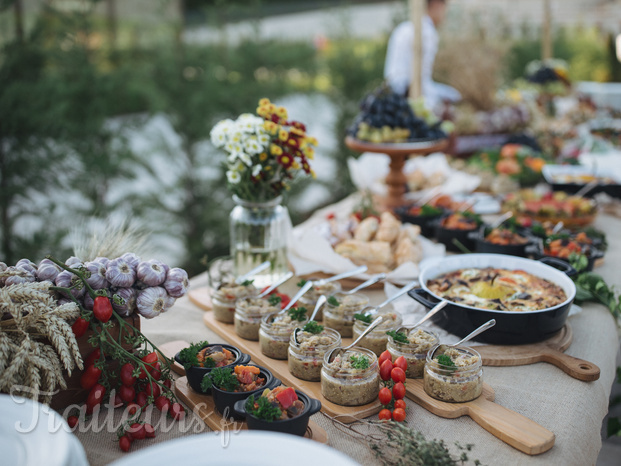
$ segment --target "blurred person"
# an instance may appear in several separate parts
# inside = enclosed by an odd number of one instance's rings
[[[454,102],[461,99],[460,93],[452,87],[445,84],[434,82],[432,78],[433,66],[438,48],[439,38],[437,30],[445,18],[447,6],[447,0],[427,0],[427,13],[422,20],[422,68],[421,72],[422,84],[422,93],[429,108],[433,109],[444,101]],[[395,92],[404,95],[408,94],[412,77],[413,63],[414,24],[410,21],[405,21],[397,26],[391,34],[388,44],[384,72],[384,77]]]

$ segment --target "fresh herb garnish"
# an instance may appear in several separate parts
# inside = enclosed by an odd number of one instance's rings
[[[333,306],[337,307],[340,305],[339,301],[334,297],[336,296],[331,296],[327,299],[327,303]]]
[[[246,287],[252,285],[254,281],[254,279],[250,279],[252,280],[245,280],[241,285],[241,286],[245,286]]]
[[[296,285],[296,286],[301,288],[302,287],[307,283],[307,280],[303,279],[301,279]]]
[[[449,368],[456,368],[456,366],[452,359],[447,355],[445,354],[441,354],[435,358],[438,363]]]
[[[282,302],[282,298],[279,296],[275,294],[273,294],[269,296],[268,301],[271,306],[276,306]]]
[[[214,368],[216,365],[216,363],[213,358],[209,357],[207,357],[203,362],[203,367],[210,368]]]
[[[536,224],[531,227],[531,231],[534,235],[543,239],[546,239],[547,235],[547,233],[544,227],[540,224]]]
[[[421,216],[434,216],[441,215],[443,211],[439,208],[428,205],[429,204],[425,204],[421,206],[420,215]]]
[[[255,400],[254,394],[247,399],[245,406],[246,412],[251,414],[260,419],[270,422],[280,418],[282,415],[282,410],[270,403],[266,397],[261,396]]]
[[[469,219],[474,221],[477,225],[482,225],[482,221],[481,216],[473,212],[467,211],[463,211],[459,213],[466,219]]]
[[[295,308],[297,307],[290,308],[287,312],[287,313],[291,318],[293,320],[301,321],[305,320],[307,312],[306,308],[302,306],[299,307]]]
[[[368,323],[370,324],[372,321],[372,319],[370,315],[363,314],[359,313],[355,313],[357,314],[354,314],[354,319],[359,320],[363,322]]]
[[[201,390],[206,391],[213,386],[228,392],[233,392],[236,388],[240,386],[240,383],[233,371],[233,369],[229,367],[214,368],[209,374],[204,376],[201,382]]]
[[[585,271],[588,264],[588,259],[585,255],[572,254],[569,258],[570,265],[575,268],[578,272],[572,279],[576,285],[576,300],[580,302],[591,301],[601,303],[607,307],[617,322],[621,319],[621,296],[611,287],[607,284],[601,276],[592,272]]]
[[[392,331],[387,331],[386,334],[392,337],[395,342],[400,343],[410,343],[408,339],[406,334],[402,332],[398,332],[394,330],[390,330]]]
[[[192,344],[187,348],[182,349],[179,354],[179,358],[183,365],[186,370],[194,366],[200,366],[200,363],[198,359],[198,355],[199,351],[209,344],[208,341],[204,341]],[[205,364],[205,362],[202,363]]]
[[[323,326],[319,324],[315,321],[310,321],[303,326],[303,331],[305,331],[313,334],[317,334],[321,333],[324,329],[324,326]]]
[[[351,355],[350,358],[351,366],[355,369],[365,369],[369,368],[369,358],[364,355]]]

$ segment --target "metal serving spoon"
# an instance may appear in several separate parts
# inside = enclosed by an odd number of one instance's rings
[[[509,211],[504,214],[497,219],[497,220],[490,224],[490,229],[493,229],[492,230],[497,228],[514,215],[513,212]]]
[[[235,279],[235,283],[239,285],[240,285],[249,279],[249,278],[270,267],[271,263],[270,261],[265,261],[256,267],[245,274],[240,276]]]
[[[313,281],[312,282],[314,286],[320,286],[330,282],[335,281],[355,275],[366,272],[368,268],[365,264],[354,269],[329,277]]]
[[[448,348],[458,346],[470,340],[481,333],[493,327],[496,323],[495,319],[491,319],[491,320],[482,325],[476,329],[460,341],[458,343],[449,345],[445,344],[441,344],[437,346],[434,350],[431,355],[431,360],[439,350],[442,350],[440,354],[444,354]]]
[[[281,314],[286,312],[292,307],[293,307],[298,300],[313,286],[313,282],[311,281],[307,281],[294,296],[293,296],[288,304],[278,313]]]
[[[415,281],[403,287],[394,295],[390,297],[380,304],[376,306],[368,306],[364,308],[361,312],[363,314],[375,314],[382,308],[403,295],[412,289],[419,283]]]
[[[375,328],[383,322],[383,316],[378,316],[360,335],[359,337],[346,347],[338,347],[333,349],[328,353],[327,360],[328,362],[332,362],[338,355],[343,354],[349,349],[353,347],[369,333]]]
[[[345,295],[351,295],[378,282],[386,278],[386,273],[380,273],[375,275],[366,281],[352,289],[353,290],[339,292],[338,294]]]
[[[448,303],[448,301],[443,300],[426,313],[416,324],[409,326],[403,326],[398,329],[398,333],[406,330],[411,331],[421,325],[428,320],[434,315],[445,307]]]
[[[326,303],[327,299],[325,295],[321,295],[318,299],[312,314],[311,315],[308,320],[308,322],[312,321],[315,317],[321,307]],[[299,344],[299,342],[297,338],[299,332],[303,329],[297,326],[294,330],[294,341]]]
[[[292,271],[288,271],[286,274],[273,284],[271,285],[258,295],[259,299],[268,295],[279,286],[287,281],[291,278],[292,278],[294,274]]]

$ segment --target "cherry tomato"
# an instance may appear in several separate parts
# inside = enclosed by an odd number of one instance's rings
[[[156,399],[154,405],[155,403],[156,408],[161,411],[168,411],[170,407],[170,400],[166,397],[162,395]]]
[[[113,407],[116,408],[123,406],[124,403],[118,392],[115,395],[113,400],[109,400],[111,401]]]
[[[407,370],[407,360],[403,357],[405,356],[400,356],[393,362],[393,366],[401,368],[404,372]]]
[[[378,397],[381,404],[384,405],[388,405],[392,399],[392,394],[389,388],[385,387],[384,387],[380,389]]]
[[[138,404],[134,403],[130,403],[127,407],[127,413],[130,415],[134,415],[140,408],[140,406]]]
[[[390,360],[392,363],[392,356],[388,350],[385,350],[385,351],[381,353],[378,359],[378,364],[381,368],[382,363],[386,360]]]
[[[132,439],[139,440],[144,439],[146,435],[146,432],[144,428],[144,425],[139,423],[133,423],[130,427],[126,434],[131,436]]]
[[[397,382],[393,387],[392,391],[393,395],[396,400],[402,400],[405,396],[406,391],[405,386],[402,382]]]
[[[146,385],[145,392],[147,396],[151,396],[152,395],[154,399],[158,398],[159,397],[161,393],[159,385],[155,382],[151,381]]]
[[[401,408],[397,408],[393,410],[392,416],[393,420],[397,422],[401,422],[405,421],[406,415],[405,410]]]
[[[158,360],[153,366],[153,370],[151,372],[151,376],[156,380],[160,380],[162,375],[161,368],[161,364]]]
[[[156,352],[153,352],[149,353],[140,359],[147,365],[147,370],[150,374],[152,372],[154,365],[158,360],[158,357]],[[143,369],[140,374],[138,378],[143,379],[147,378],[147,374]]]
[[[126,452],[130,450],[132,440],[131,439],[128,435],[124,435],[119,438],[119,446],[122,451]]]
[[[171,389],[172,383],[171,379],[166,379],[163,383],[165,387],[168,387],[166,388]]]
[[[141,391],[137,393],[135,401],[140,407],[143,407],[147,405],[147,400],[148,396],[145,391]]]
[[[405,372],[399,367],[394,367],[390,373],[390,376],[395,383],[400,382],[405,382],[406,378]]]
[[[101,359],[101,352],[100,348],[98,348],[91,352],[87,358],[84,363],[84,367],[87,367],[93,364],[97,361]]]
[[[395,409],[400,408],[404,410],[406,409],[406,404],[404,400],[402,399],[397,399],[394,404],[394,407]]]
[[[67,422],[70,428],[73,430],[78,423],[79,419],[77,416],[70,416],[67,418]]]
[[[388,409],[382,409],[379,413],[378,415],[380,420],[389,420],[392,418],[392,414],[390,410]]]
[[[179,403],[173,403],[170,408],[170,410],[169,415],[176,420],[179,420],[184,418],[185,414],[185,410],[181,404]]]
[[[154,438],[155,436],[155,432],[153,427],[151,424],[145,423],[144,425],[145,435],[146,433],[146,438]]]
[[[107,323],[112,316],[113,310],[112,305],[109,298],[102,296],[98,296],[94,299],[93,310],[93,314],[96,319],[103,323]]]
[[[104,398],[106,391],[105,387],[100,384],[95,384],[91,389],[87,398],[86,409],[86,414],[91,414],[96,407],[100,405]]]
[[[89,321],[88,321],[81,317],[78,317],[72,326],[72,330],[76,338],[78,338],[84,335],[88,329],[89,327]]]
[[[89,390],[96,385],[101,375],[102,370],[98,368],[93,365],[91,365],[86,368],[85,372],[81,375],[80,381],[80,385],[84,390]]]
[[[130,363],[126,363],[121,367],[120,374],[121,383],[125,386],[130,387],[134,385],[137,377],[133,376],[134,366]]]
[[[391,361],[390,360],[386,360],[381,364],[380,369],[380,376],[382,380],[386,381],[390,380],[391,376],[391,371],[393,370],[393,366]]]
[[[125,385],[122,385],[119,390],[119,395],[123,402],[128,403],[129,403],[133,402],[136,396],[136,392],[134,387],[129,387]]]

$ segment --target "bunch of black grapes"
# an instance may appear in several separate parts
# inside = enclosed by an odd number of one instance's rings
[[[555,70],[549,67],[541,67],[534,73],[527,78],[529,82],[537,84],[547,84],[547,83],[559,81],[560,79],[558,75]]]

